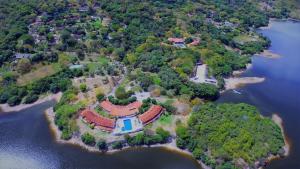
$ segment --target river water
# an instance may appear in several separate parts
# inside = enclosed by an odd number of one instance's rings
[[[197,162],[188,156],[173,152],[160,148],[141,148],[128,150],[110,155],[98,153],[91,153],[77,146],[66,144],[59,144],[54,141],[43,112],[47,108],[53,105],[55,102],[47,102],[19,112],[14,113],[0,114],[0,169],[22,168],[29,169],[55,169],[59,168],[66,169],[91,169],[95,168],[102,169],[195,169],[200,168]],[[217,102],[244,102],[252,104],[256,106],[262,111],[263,115],[269,116],[276,111],[283,119],[285,131],[292,145],[290,155],[286,158],[274,161],[266,168],[273,169],[295,169],[300,168],[300,61],[300,23],[284,22],[273,22],[271,29],[260,31],[270,38],[272,42],[271,50],[283,56],[278,59],[271,59],[260,57],[253,57],[253,67],[243,74],[245,76],[257,76],[266,77],[266,81],[262,83],[251,85],[238,89],[242,94],[237,94],[231,91],[225,92]]]
[[[245,86],[237,90],[243,93],[240,95],[230,91],[223,94],[217,102],[245,102],[256,106],[259,108],[263,115],[271,117],[272,113],[277,113],[283,120],[285,132],[292,146],[291,148],[290,155],[286,158],[273,161],[266,167],[270,169],[300,169],[300,23],[290,22],[283,22],[275,21],[270,25],[272,25],[271,29],[261,30],[259,31],[268,37],[272,40],[272,45],[269,49],[282,56],[278,59],[270,59],[258,56],[253,57],[253,66],[251,69],[244,73],[244,76],[253,76],[266,77],[266,79],[263,83]]]
[[[100,169],[194,169],[199,168],[198,164],[192,157],[170,151],[160,148],[140,148],[122,151],[111,155],[89,152],[77,146],[68,144],[59,144],[54,141],[48,126],[48,122],[45,117],[44,110],[48,107],[52,106],[55,102],[47,102],[19,112],[0,115],[0,169],[20,169],[18,168],[27,169],[91,169],[95,168]]]

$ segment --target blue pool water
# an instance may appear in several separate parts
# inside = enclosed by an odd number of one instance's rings
[[[126,119],[122,122],[124,122],[124,127],[122,127],[122,131],[127,131],[132,130],[132,126],[131,121],[130,119]]]

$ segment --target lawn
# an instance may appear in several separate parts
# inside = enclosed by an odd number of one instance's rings
[[[109,64],[109,59],[108,59],[105,57],[98,57],[97,60],[98,61],[92,62],[87,63],[87,66],[90,72],[94,72],[101,67],[105,66]]]
[[[35,81],[45,77],[50,76],[56,73],[61,70],[60,66],[57,64],[50,64],[52,65],[47,65],[39,67],[33,71],[30,72],[20,76],[17,80],[17,84],[20,85],[25,85],[33,81]]]
[[[170,125],[172,122],[174,118],[174,116],[170,114],[166,114],[166,113],[162,115],[161,116],[158,120],[158,123],[162,125]]]
[[[234,37],[233,41],[234,40],[236,43],[243,44],[249,42],[257,41],[260,40],[255,37],[253,37],[243,34],[245,35],[241,35]]]
[[[103,56],[101,56],[97,59],[98,61],[98,63],[99,61],[101,65],[108,65],[109,61],[109,59]]]

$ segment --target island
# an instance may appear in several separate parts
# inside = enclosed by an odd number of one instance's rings
[[[257,2],[251,0],[246,2],[234,1],[182,1],[178,0],[164,1],[137,1],[123,0],[111,1],[107,0],[97,1],[43,1],[30,0],[26,3],[21,3],[17,0],[5,1],[0,4],[1,13],[5,15],[1,20],[0,47],[0,110],[7,112],[21,109],[54,98],[58,101],[53,108],[47,109],[46,114],[57,141],[64,143],[73,143],[78,144],[92,151],[112,152],[135,146],[164,146],[191,154],[204,165],[214,168],[256,168],[264,165],[268,158],[275,156],[284,156],[288,150],[283,148],[287,143],[284,138],[283,129],[267,117],[262,117],[255,107],[245,104],[213,104],[224,90],[234,89],[241,85],[264,82],[265,77],[238,77],[240,73],[246,70],[251,64],[251,56],[266,51],[271,44],[269,39],[256,31],[260,27],[268,26],[270,18],[286,19],[298,17],[299,6],[295,0],[286,2],[282,0]]]

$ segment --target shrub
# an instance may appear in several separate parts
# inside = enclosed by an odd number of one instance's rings
[[[117,88],[115,92],[115,95],[117,99],[126,100],[124,99],[129,99],[130,96],[134,94],[134,90],[133,92],[132,90],[126,91],[124,87],[121,86]]]
[[[65,129],[63,129],[62,132],[61,138],[65,140],[67,140],[71,139],[73,132],[67,128]]]
[[[80,87],[81,92],[86,92],[87,90],[87,85],[85,84],[80,84],[79,89]]]
[[[81,137],[82,142],[86,144],[87,145],[94,146],[95,144],[95,140],[94,136],[88,133],[84,133]]]
[[[166,103],[161,103],[160,105],[165,108],[167,112],[174,113],[172,114],[176,113],[176,108],[170,104]]]
[[[105,95],[102,93],[98,93],[96,96],[97,100],[101,102],[101,101],[105,100]]]
[[[13,106],[17,105],[21,103],[21,98],[18,96],[14,96],[10,97],[7,101],[7,103],[10,105],[8,106]]]
[[[112,144],[112,148],[115,149],[122,149],[123,147],[123,145],[121,141],[117,141],[113,143]]]
[[[127,99],[129,96],[124,87],[121,86],[117,88],[115,92],[115,96],[119,99]]]
[[[126,105],[133,102],[137,100],[137,98],[136,97],[132,97],[125,99],[117,99],[112,96],[108,96],[108,100],[112,103],[116,105]]]
[[[39,96],[35,94],[30,93],[25,97],[24,102],[25,104],[29,104],[34,102],[38,100]]]
[[[105,140],[101,140],[97,142],[97,146],[99,149],[99,150],[103,151],[107,151],[108,147],[106,141]]]
[[[162,140],[161,139],[161,143],[165,143],[168,142],[169,139],[171,135],[170,135],[169,131],[167,131],[160,127],[159,126],[156,130],[156,133],[161,136]]]
[[[2,104],[6,103],[9,98],[9,94],[5,92],[3,92],[2,94],[1,92],[0,100],[0,104]]]

